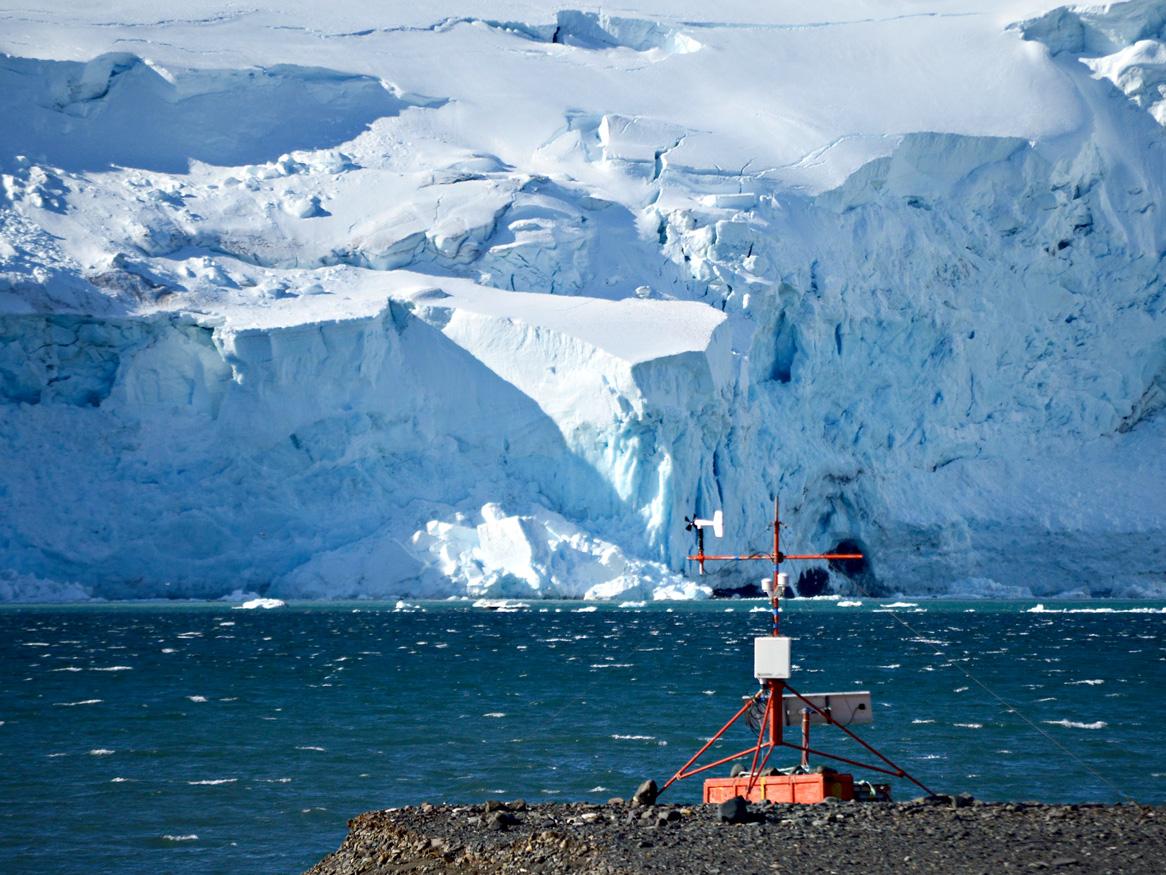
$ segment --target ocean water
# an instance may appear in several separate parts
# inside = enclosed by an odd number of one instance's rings
[[[9,873],[296,872],[339,845],[348,818],[364,810],[430,801],[595,800],[627,795],[647,776],[663,783],[754,689],[751,638],[767,632],[768,613],[758,600],[690,604],[598,605],[533,602],[529,610],[496,614],[463,603],[293,605],[272,610],[237,610],[217,603],[0,608],[0,854]],[[993,799],[1166,802],[1166,641],[1166,607],[1161,603],[1034,602],[862,601],[789,601],[782,629],[793,641],[794,683],[802,692],[871,689],[876,720],[860,733],[936,790]],[[852,756],[861,751],[836,730],[815,728],[813,746]],[[700,778],[674,785],[664,800],[696,801]],[[730,733],[734,751],[754,741],[744,725]],[[896,798],[920,795],[910,784],[895,781]],[[1089,763],[1094,776],[1054,742]]]

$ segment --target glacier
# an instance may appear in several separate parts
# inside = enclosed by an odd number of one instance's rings
[[[1137,0],[1094,8],[1027,2],[757,4],[642,0],[616,14],[509,0],[425,4],[287,3],[280,12],[194,0],[172,19],[135,0],[100,9],[68,2],[0,7],[0,600],[95,598],[697,598],[757,582],[766,569],[731,565],[695,578],[683,517],[725,510],[727,550],[766,549],[773,498],[781,497],[787,542],[805,550],[861,549],[866,561],[794,568],[802,593],[1166,596],[1166,316],[1166,217],[1166,3]]]

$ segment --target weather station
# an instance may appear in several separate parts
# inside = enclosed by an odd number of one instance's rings
[[[707,527],[717,539],[723,537],[723,513],[717,510],[712,519],[685,518],[688,530],[696,532],[697,552],[688,556],[703,576],[706,562],[735,561],[763,561],[772,563],[772,576],[763,586],[772,608],[771,634],[753,638],[754,675],[760,686],[733,715],[661,788],[662,793],[675,783],[735,761],[750,758],[748,769],[737,763],[729,777],[709,777],[704,780],[703,802],[719,803],[739,796],[750,802],[819,803],[832,796],[844,800],[890,800],[890,785],[861,782],[857,787],[853,775],[828,768],[810,769],[810,755],[880,774],[908,780],[933,796],[932,790],[869,744],[849,727],[874,720],[869,690],[802,694],[791,685],[791,639],[781,634],[781,599],[789,578],[780,569],[782,562],[801,560],[862,560],[862,553],[785,554],[781,550],[780,502],[774,501],[772,552],[733,555],[705,554],[704,532]],[[812,748],[809,737],[813,725],[835,726],[877,760],[873,764]],[[742,717],[757,734],[755,744],[699,766],[700,761]],[[785,769],[768,765],[777,748],[788,748],[799,753],[799,762]],[[785,727],[800,727],[800,744],[785,740]]]

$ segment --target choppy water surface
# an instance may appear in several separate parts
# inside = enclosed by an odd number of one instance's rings
[[[249,612],[212,604],[0,609],[0,845],[7,872],[298,871],[340,843],[347,818],[366,809],[440,800],[467,801],[496,798],[599,800],[628,793],[643,777],[667,778],[753,692],[751,637],[766,632],[767,614],[757,601],[615,607],[535,602],[528,611],[492,614],[462,603],[425,604],[413,611],[371,604],[309,605]],[[1159,604],[1049,602],[1044,612],[1027,603],[922,601],[898,607],[868,600],[861,607],[823,601],[789,603],[785,631],[794,638],[795,683],[804,692],[871,689],[877,720],[863,734],[935,788],[989,799],[1116,800],[1119,792],[1079,766],[959,671],[961,665],[1139,801],[1166,802],[1164,670],[1166,609]],[[858,748],[828,730],[816,730],[815,745],[853,756]],[[699,798],[699,779],[670,789],[676,802]],[[739,749],[752,742],[743,725],[731,742]],[[898,798],[919,795],[910,785],[898,783]]]

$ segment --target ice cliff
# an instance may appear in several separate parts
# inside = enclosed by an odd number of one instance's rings
[[[791,549],[861,548],[866,562],[801,570],[803,591],[1166,594],[1166,318],[1165,314],[1166,2],[1071,8],[1037,2],[784,5],[667,3],[644,0],[619,15],[500,0],[484,18],[479,3],[291,5],[279,12],[198,0],[180,17],[160,19],[147,4],[0,6],[0,419],[0,599],[215,597],[244,591],[282,597],[435,596],[693,597],[754,582],[765,569],[734,566],[698,581],[686,566],[685,514],[725,510],[729,549],[764,549],[773,496],[780,495]]]

